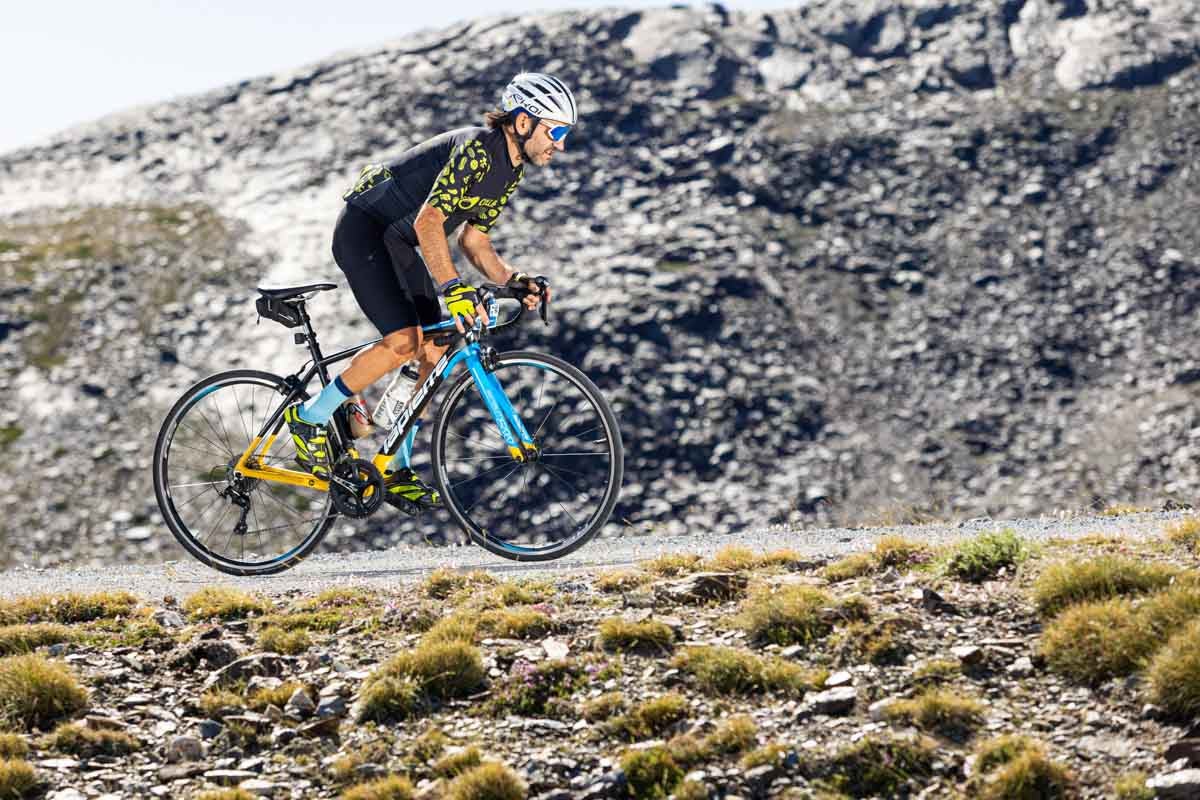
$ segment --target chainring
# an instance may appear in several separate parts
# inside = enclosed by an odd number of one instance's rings
[[[361,459],[344,459],[333,467],[333,476],[329,483],[329,490],[334,508],[343,515],[353,518],[367,517],[380,507],[385,497],[384,480],[377,467],[369,461]]]

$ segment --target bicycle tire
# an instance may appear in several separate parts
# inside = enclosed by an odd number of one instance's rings
[[[204,564],[227,574],[242,576],[274,574],[292,568],[310,554],[324,538],[337,516],[326,492],[319,493],[323,507],[311,521],[298,520],[293,527],[306,529],[308,521],[314,522],[297,544],[265,560],[246,560],[245,543],[251,532],[241,534],[241,559],[216,552],[194,529],[196,514],[189,510],[186,520],[181,509],[203,497],[208,507],[236,506],[216,488],[224,480],[226,488],[232,484],[232,465],[249,444],[253,435],[290,392],[283,378],[263,371],[240,369],[214,374],[194,384],[175,403],[165,417],[156,440],[153,464],[153,483],[158,506],[169,529],[183,548]],[[243,417],[232,435],[219,415],[217,426],[205,414],[214,403],[204,401],[232,387],[239,414],[244,408],[236,387],[248,388],[251,419]],[[286,492],[298,493],[289,487],[274,489],[264,481],[253,481],[253,487],[243,493],[250,501],[250,515],[259,520],[255,492],[264,492],[257,498],[263,500],[264,514],[277,513],[279,505],[300,515],[304,512],[288,505]],[[172,484],[173,476],[180,478],[196,466],[203,470],[201,477],[222,479]],[[264,389],[268,394],[263,400],[266,413],[256,414],[256,405]],[[281,451],[286,453],[291,444],[286,432],[280,437]],[[185,499],[179,490],[189,487],[200,491]],[[191,446],[176,440],[180,435],[193,437]],[[228,511],[226,507],[213,527],[218,528]],[[261,528],[257,531],[260,545],[263,533],[274,528]],[[186,424],[190,412],[196,428]],[[272,460],[287,461],[285,456],[272,456]],[[183,454],[185,448],[200,454]],[[181,455],[171,458],[176,449]],[[186,463],[190,456],[196,463]],[[216,499],[207,497],[210,490]]]
[[[512,536],[502,536],[498,530],[486,529],[470,512],[482,497],[471,497],[462,487],[473,479],[455,481],[447,449],[452,429],[474,430],[475,426],[488,424],[491,417],[477,407],[463,407],[468,397],[483,404],[478,392],[467,393],[474,383],[469,373],[462,374],[448,390],[439,408],[431,433],[433,473],[445,506],[451,516],[475,543],[492,553],[514,561],[547,561],[565,556],[590,541],[607,523],[618,500],[623,472],[623,446],[615,415],[599,390],[581,371],[559,358],[530,351],[510,351],[496,356],[494,372],[508,393],[511,373],[506,375],[506,369],[525,365],[556,376],[580,394],[575,407],[593,410],[599,422],[595,429],[603,432],[602,439],[588,439],[589,447],[603,442],[602,452],[556,453],[545,449],[543,458],[525,465],[509,460],[519,469],[527,469],[525,481],[540,466],[551,478],[542,482],[550,500],[555,485],[571,482],[563,479],[563,472],[578,474],[561,467],[562,461],[555,462],[558,466],[550,467],[548,458],[572,456],[608,456],[607,464],[588,465],[605,482],[598,494],[595,507],[583,523],[578,523],[560,499],[556,501],[576,526],[569,537],[552,546],[537,548],[513,544]],[[590,428],[585,432],[564,432],[564,439],[593,435]],[[505,445],[496,455],[481,457],[502,461],[508,451]],[[547,412],[539,430],[547,426],[558,405]],[[532,413],[514,398],[513,403],[519,414]],[[510,504],[517,499],[509,489],[501,489]],[[525,386],[514,383],[518,396],[525,396]],[[531,428],[540,447],[548,442]],[[525,508],[519,507],[512,515],[516,519]],[[524,499],[544,499],[537,493]],[[532,404],[539,407],[541,397]],[[465,452],[477,452],[474,446]],[[578,493],[578,486],[569,486]]]

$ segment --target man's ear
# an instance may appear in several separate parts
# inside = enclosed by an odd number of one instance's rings
[[[523,136],[529,133],[533,124],[532,119],[529,114],[525,112],[522,112],[518,114],[516,122],[516,129],[519,134]]]

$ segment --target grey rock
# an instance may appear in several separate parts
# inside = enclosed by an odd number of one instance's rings
[[[213,769],[203,773],[205,779],[220,786],[237,786],[240,782],[257,778],[256,773],[242,770],[228,769]]]
[[[318,718],[341,717],[346,715],[348,711],[348,706],[344,698],[340,696],[322,697],[316,711]]]
[[[666,601],[682,603],[701,603],[713,600],[725,600],[737,598],[744,594],[748,579],[745,575],[736,573],[714,572],[700,572],[692,574],[681,580],[657,586],[656,593]]]
[[[1029,656],[1022,656],[1006,667],[1006,673],[1012,677],[1017,678],[1026,677],[1034,673],[1034,666]]]
[[[197,729],[199,734],[202,739],[212,739],[219,735],[224,728],[222,724],[214,720],[203,720],[198,724]]]
[[[1164,755],[1165,761],[1172,762],[1184,759],[1188,767],[1200,767],[1200,738],[1187,737],[1178,740],[1169,745]]]
[[[165,756],[168,763],[195,761],[200,761],[204,754],[202,742],[194,736],[181,735],[173,738],[168,744]]]
[[[205,690],[218,686],[223,686],[256,676],[279,676],[290,666],[296,662],[294,658],[266,653],[246,656],[232,662],[213,673],[207,678],[203,686]]]
[[[980,647],[973,645],[959,645],[951,648],[951,654],[960,661],[963,665],[974,665],[982,662],[984,658],[984,651]]]
[[[1149,778],[1146,783],[1147,788],[1155,792],[1156,800],[1189,800],[1200,796],[1200,769],[1190,768],[1162,774]]]
[[[186,621],[180,613],[174,610],[168,609],[158,609],[152,614],[152,619],[162,627],[168,629],[177,629],[185,627]]]
[[[287,715],[297,719],[302,719],[312,715],[317,711],[317,706],[307,692],[303,687],[299,687],[293,693],[289,699],[284,710]]]
[[[853,712],[857,699],[857,690],[851,686],[844,686],[809,695],[805,699],[806,710],[811,713],[833,715],[843,715]]]

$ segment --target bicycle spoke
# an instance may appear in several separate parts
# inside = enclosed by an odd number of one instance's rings
[[[587,492],[581,492],[572,484],[557,474],[556,469],[543,464],[539,464],[545,472],[558,480],[569,488],[577,495],[582,495],[587,496]]]
[[[468,506],[464,510],[464,512],[468,512],[486,495],[481,492],[477,498]],[[522,465],[518,462],[509,472],[502,476],[501,480],[506,480],[515,470]]]
[[[195,451],[216,456],[220,458],[225,458],[233,453],[230,452],[220,452],[221,444],[212,441],[194,429],[189,426],[181,424],[180,427],[189,430],[196,436],[213,447],[218,448],[216,452],[203,450],[191,445],[184,444],[178,441],[173,442],[172,447],[177,446],[182,446]]]
[[[502,469],[509,465],[505,464],[502,464],[495,467],[493,467],[479,474],[452,484],[451,488],[455,488]],[[521,462],[516,462],[516,466],[520,466]]]
[[[253,441],[246,424],[245,417],[237,392],[236,385],[234,388],[234,396],[238,409],[239,417],[247,442]]]
[[[555,453],[548,453],[543,451],[540,455],[539,458],[552,457],[581,456],[607,456],[610,454],[606,451],[586,451]]]
[[[172,484],[167,487],[173,489],[180,488],[189,488],[199,486],[205,486],[224,485],[226,481],[214,481],[210,482],[193,483],[177,484]]]
[[[541,435],[543,428],[553,412],[561,402],[560,400],[553,405],[542,420],[537,429],[533,434],[535,438]]]

